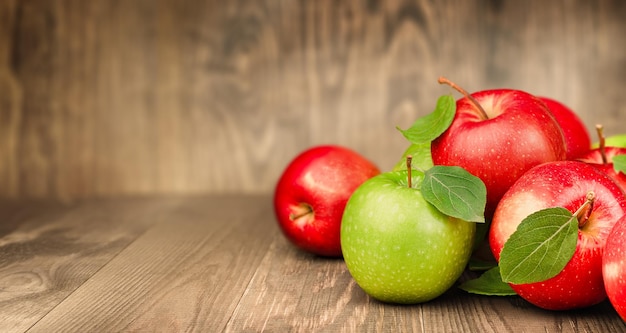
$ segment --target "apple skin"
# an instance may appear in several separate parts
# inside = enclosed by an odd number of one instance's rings
[[[618,220],[610,233],[605,246],[602,265],[602,269],[604,280],[605,289],[611,303],[622,319],[626,322],[626,214],[619,220]]]
[[[408,187],[407,170],[383,173],[367,181],[356,190],[346,205],[341,227],[341,241],[345,262],[350,273],[360,287],[372,297],[382,302],[404,304],[413,304],[429,301],[439,296],[449,289],[461,275],[470,258],[476,224],[444,215],[424,200],[419,187],[423,179],[423,173],[415,171],[412,176],[412,187]]]
[[[518,90],[504,89],[478,91],[471,95],[485,110],[490,119],[483,119],[478,109],[465,97],[457,100],[455,117],[449,128],[440,136],[432,142],[431,148],[434,165],[460,166],[484,182],[487,189],[487,204],[485,212],[486,218],[490,218],[500,199],[512,184],[525,172],[534,166],[545,162],[565,160],[566,156],[565,140],[561,128],[543,101],[533,95]]]
[[[626,213],[626,199],[623,192],[616,183],[605,174],[592,166],[578,161],[562,161],[547,163],[534,167],[522,176],[506,193],[497,207],[492,222],[489,237],[490,246],[495,259],[500,261],[500,253],[506,241],[524,219],[531,214],[542,209],[554,207],[564,207],[573,213],[585,202],[587,193],[593,190],[595,197],[592,212],[584,226],[579,229],[577,246],[573,257],[559,274],[545,281],[526,284],[511,284],[511,286],[522,298],[539,307],[551,310],[562,310],[587,307],[598,303],[606,299],[602,275],[602,255],[607,237],[616,221]]]
[[[558,101],[547,97],[539,97],[546,105],[560,126],[563,132],[566,144],[566,159],[572,160],[588,152],[591,148],[591,138],[589,132],[581,118],[570,108]]]
[[[599,148],[594,148],[578,158],[578,160],[589,164],[599,169],[604,172],[610,177],[626,192],[626,174],[616,171],[612,162],[612,158],[617,155],[621,155],[626,154],[626,148],[623,148],[608,146],[604,148],[604,154],[608,163],[604,163],[602,156],[602,150]]]
[[[321,256],[338,257],[342,256],[340,241],[340,225],[343,212],[347,201],[356,188],[368,179],[380,173],[376,165],[358,153],[348,148],[335,145],[323,145],[309,148],[294,158],[288,165],[282,174],[275,188],[273,204],[277,220],[284,235],[295,245],[304,250]],[[298,218],[293,217],[310,212]]]

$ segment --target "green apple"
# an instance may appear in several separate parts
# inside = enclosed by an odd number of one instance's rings
[[[418,170],[426,170],[434,166],[431,154],[431,146],[430,141],[426,143],[416,144],[414,143],[410,144],[403,154],[401,159],[396,164],[391,171],[397,171],[406,170],[406,162],[407,156],[412,156],[412,168]],[[478,256],[489,259],[491,255],[489,252],[488,245],[484,241],[489,230],[489,223],[481,223],[476,226],[476,234],[473,247],[475,252],[476,251],[488,252]],[[483,247],[484,251],[479,248]]]
[[[476,224],[446,215],[425,200],[420,189],[424,174],[418,171],[413,171],[409,182],[409,171],[390,171],[369,179],[357,188],[348,201],[342,219],[340,237],[345,262],[350,273],[358,285],[368,294],[378,300],[390,303],[411,304],[429,301],[439,296],[449,289],[461,275],[469,260],[476,228]]]

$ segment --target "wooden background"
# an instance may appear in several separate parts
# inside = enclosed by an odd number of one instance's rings
[[[497,87],[516,88],[559,99],[577,111],[591,130],[595,123],[604,123],[607,135],[626,132],[626,2],[619,0],[518,1],[488,0],[426,1],[299,1],[139,0],[117,1],[51,0],[4,0],[0,2],[0,197],[72,199],[99,196],[163,193],[269,193],[285,165],[300,151],[315,144],[334,143],[349,146],[370,158],[384,169],[392,167],[407,145],[394,126],[408,127],[418,116],[431,112],[438,96],[451,91],[435,81],[443,74],[471,91]]]

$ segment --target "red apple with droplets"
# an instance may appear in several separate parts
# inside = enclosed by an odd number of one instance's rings
[[[626,198],[620,187],[607,175],[591,165],[577,161],[561,161],[547,163],[534,167],[522,176],[505,194],[497,207],[492,222],[489,237],[489,243],[494,257],[499,261],[501,252],[506,242],[523,220],[531,214],[546,208],[562,207],[573,213],[583,207],[588,200],[588,194],[593,193],[592,203],[584,214],[576,215],[579,223],[578,238],[574,255],[558,275],[544,281],[524,284],[510,284],[516,293],[531,303],[544,309],[559,310],[582,308],[596,304],[606,299],[602,274],[602,256],[608,235],[615,224],[626,212]]]
[[[460,166],[481,179],[487,187],[487,205],[485,213],[487,219],[491,216],[499,200],[514,182],[532,167],[545,162],[564,160],[566,156],[565,140],[561,128],[542,100],[535,96],[520,90],[506,89],[485,90],[470,94],[445,78],[440,78],[439,82],[451,85],[465,96],[457,100],[455,116],[449,128],[432,143],[431,149],[434,165]]]
[[[338,257],[342,256],[340,240],[340,226],[343,213],[346,203],[356,188],[368,179],[380,173],[378,167],[362,155],[348,148],[335,145],[324,145],[309,148],[294,158],[287,166],[276,185],[274,197],[274,210],[281,229],[288,240],[298,247],[311,253],[323,256]]]
[[[572,160],[588,152],[591,148],[591,140],[590,135],[583,121],[573,110],[562,103],[553,99],[546,97],[539,97],[546,105],[560,126],[563,132],[567,150],[566,154],[566,158]]]

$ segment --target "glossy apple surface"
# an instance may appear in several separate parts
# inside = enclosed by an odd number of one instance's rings
[[[626,148],[608,146],[603,149],[599,148],[595,148],[580,156],[578,160],[589,164],[599,169],[604,172],[615,181],[617,182],[624,191],[626,191],[626,174],[616,171],[612,162],[614,156],[626,154]]]
[[[525,172],[534,166],[546,162],[562,160],[566,159],[566,149],[564,137],[561,128],[542,100],[532,95],[518,90],[498,89],[477,92],[471,95],[485,110],[487,117],[483,116],[476,106],[466,97],[457,100],[455,117],[449,128],[439,137],[433,141],[431,149],[434,165],[460,166],[481,179],[487,187],[487,197],[486,218],[491,216],[499,200],[513,183]]]
[[[603,273],[605,288],[606,292],[611,303],[624,321],[626,321],[626,214],[615,224],[606,242],[603,259]]]
[[[414,171],[412,179],[412,187],[408,187],[407,171],[396,171],[381,174],[367,181],[356,190],[349,200],[344,213],[341,229],[341,240],[345,262],[350,273],[361,288],[372,297],[384,302],[407,304],[425,302],[439,296],[449,289],[460,276],[468,262],[471,252],[475,230],[475,224],[446,216],[424,200],[419,187],[424,175]]]
[[[283,233],[293,244],[302,249],[318,255],[336,257],[341,256],[340,233],[340,225],[343,212],[347,201],[354,190],[366,180],[380,173],[376,165],[358,153],[348,148],[334,145],[324,145],[310,148],[295,157],[288,165],[282,174],[276,186],[273,201],[276,218]]]
[[[579,229],[577,246],[573,257],[559,274],[545,281],[535,283],[510,285],[522,298],[541,308],[553,310],[561,310],[586,307],[603,301],[606,297],[602,276],[602,255],[608,235],[618,219],[626,213],[626,199],[623,192],[615,182],[604,173],[585,163],[574,161],[562,161],[542,164],[533,168],[523,175],[506,193],[499,204],[494,215],[489,236],[489,241],[494,257],[499,261],[502,248],[507,240],[524,218],[544,208],[563,207],[573,213],[585,203],[587,193],[591,191],[595,194],[593,208],[588,218]]]

